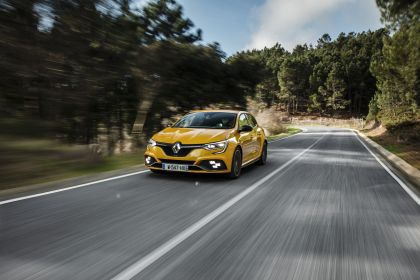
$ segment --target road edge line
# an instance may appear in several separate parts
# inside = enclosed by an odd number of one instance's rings
[[[57,189],[45,192],[37,193],[36,194],[19,197],[6,200],[0,201],[0,205],[3,205],[19,201],[47,195],[66,191],[75,189],[92,185],[109,181],[120,179],[126,177],[137,175],[142,173],[149,172],[149,170],[143,170],[135,172],[112,177],[99,180],[81,184],[73,186]]]
[[[288,138],[290,138],[298,135],[304,132],[303,130],[299,132],[288,136],[282,138],[269,141],[267,141],[269,144],[272,143],[287,139]]]
[[[89,182],[73,186],[62,188],[57,189],[49,191],[37,193],[30,195],[25,195],[23,196],[10,199],[5,199],[7,200],[0,201],[0,205],[3,205],[19,201],[28,199],[47,195],[51,194],[65,191],[79,188],[95,184],[104,182],[118,179],[143,173],[150,171],[148,170],[141,170],[143,171],[134,172],[121,175],[91,182]],[[286,139],[300,134],[304,131],[302,131],[295,134],[282,138],[271,141],[268,141],[268,143],[271,143]]]
[[[129,280],[131,279],[172,250],[177,246],[223,213],[274,176],[280,171],[284,169],[290,165],[314,146],[328,134],[325,134],[318,139],[306,149],[300,153],[253,184],[205,216],[173,237],[146,255],[126,268],[111,279],[112,280]]]
[[[387,172],[406,192],[420,207],[420,199],[415,192],[400,179],[389,167],[385,165],[373,151],[361,140],[360,135],[358,131],[353,130],[354,133],[356,137],[359,141],[366,149],[375,159]]]

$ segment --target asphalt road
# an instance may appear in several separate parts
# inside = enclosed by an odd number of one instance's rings
[[[218,279],[405,279],[420,279],[420,207],[364,147],[352,131],[314,128],[304,133],[270,144],[268,165],[247,167],[240,178],[232,181],[216,176],[171,175],[167,176],[157,175],[147,172],[75,189],[7,203],[0,205],[0,279],[171,279]]]

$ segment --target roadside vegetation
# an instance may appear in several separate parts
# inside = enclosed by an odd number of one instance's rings
[[[420,170],[420,142],[416,140],[420,138],[420,128],[419,124],[414,130],[411,126],[407,129],[400,128],[397,132],[391,133],[387,130],[384,126],[376,124],[361,131],[364,133],[370,138],[374,141],[379,144],[390,152],[398,156],[416,168]]]
[[[6,189],[58,180],[125,168],[143,164],[143,154],[141,149],[131,153],[123,153],[111,156],[104,156],[88,151],[86,146],[80,145],[67,145],[56,141],[36,138],[16,138],[4,137],[0,139],[0,152],[3,161],[7,162],[7,164],[2,164],[0,172],[1,178],[0,191]]]
[[[396,138],[389,134],[388,135],[369,137],[374,141],[382,146],[390,152],[396,155],[401,158],[414,167],[420,170],[420,146],[417,142],[407,143],[402,143],[397,141]]]
[[[109,169],[137,163],[137,156],[150,136],[178,116],[194,109],[213,108],[247,109],[254,114],[270,135],[286,134],[285,124],[322,121],[323,123],[357,125],[366,121],[382,125],[391,136],[408,145],[420,142],[419,135],[408,131],[419,130],[420,76],[420,1],[376,0],[386,27],[377,30],[358,33],[342,33],[333,40],[327,33],[320,37],[316,45],[297,45],[291,52],[283,48],[281,42],[269,48],[242,51],[227,57],[217,42],[207,44],[202,41],[202,33],[184,13],[181,5],[174,0],[149,0],[139,7],[132,0],[5,0],[0,3],[0,136],[1,140],[0,177],[22,185],[42,177],[49,178],[47,174],[77,174]]]

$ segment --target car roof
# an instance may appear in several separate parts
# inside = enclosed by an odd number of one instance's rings
[[[234,113],[238,114],[239,113],[247,113],[249,112],[238,110],[221,109],[209,109],[207,110],[195,110],[191,111],[191,113],[200,112],[219,112]]]

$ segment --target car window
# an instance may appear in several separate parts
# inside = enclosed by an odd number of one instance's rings
[[[235,124],[236,118],[236,113],[220,112],[199,112],[197,113],[193,113],[185,116],[176,123],[173,127],[192,128],[201,128],[222,129],[226,129],[233,128]]]
[[[253,127],[257,126],[257,122],[255,118],[250,114],[248,114],[248,118],[250,122],[252,127]]]

